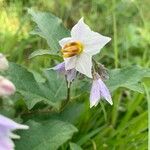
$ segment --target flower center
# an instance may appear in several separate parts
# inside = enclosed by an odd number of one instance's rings
[[[74,42],[71,42],[66,44],[61,51],[62,53],[64,58],[73,57],[73,56],[78,55],[83,51],[83,47],[82,43],[81,43],[78,41]]]

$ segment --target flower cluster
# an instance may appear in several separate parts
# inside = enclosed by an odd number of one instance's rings
[[[0,115],[0,150],[14,150],[14,144],[11,138],[15,138],[16,139],[20,138],[19,136],[12,133],[12,131],[16,130],[17,129],[26,129],[30,128],[28,126],[19,124],[8,118],[2,115]],[[15,89],[16,91],[14,84],[6,78],[2,76],[0,76],[0,98],[3,97],[9,96],[15,93]],[[4,55],[0,53],[0,71],[4,71],[8,69],[9,65],[7,60],[5,56]]]
[[[93,81],[90,96],[90,107],[95,106],[97,105],[100,100],[101,97],[105,99],[112,105],[112,101],[110,93],[108,89],[103,81],[103,69],[97,67],[93,64],[93,60],[92,56],[100,52],[100,50],[112,39],[110,38],[102,35],[98,33],[91,30],[87,24],[85,24],[83,18],[81,18],[76,25],[72,28],[71,33],[71,37],[66,37],[59,41],[61,48],[62,55],[65,61],[61,63],[54,67],[52,68],[55,70],[60,73],[63,73],[66,77],[69,83],[73,81],[76,77],[77,73],[78,72],[88,77],[93,79]]]

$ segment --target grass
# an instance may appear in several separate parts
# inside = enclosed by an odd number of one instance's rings
[[[32,30],[33,26],[28,15],[25,8],[30,7],[46,11],[50,11],[62,19],[67,27],[71,28],[81,16],[85,16],[85,21],[96,31],[112,37],[112,43],[106,46],[97,58],[109,68],[115,68],[122,67],[134,64],[138,64],[144,67],[149,67],[150,65],[149,52],[150,44],[150,17],[148,13],[150,1],[146,0],[141,1],[139,0],[123,0],[125,1],[117,0],[108,1],[104,0],[100,1],[94,0],[83,0],[79,1],[73,0],[64,1],[54,0],[49,1],[37,0],[36,2],[32,0],[25,1],[13,0],[12,1],[6,0],[0,0],[0,6],[1,10],[0,19],[0,52],[5,53],[9,60],[26,66],[35,71],[40,72],[41,68],[51,67],[51,64],[48,57],[42,57],[29,60],[28,57],[34,50],[39,49],[47,48],[46,42],[38,37],[29,35],[29,32]],[[88,97],[84,96],[83,100],[78,100],[79,106],[84,105],[84,110],[80,111],[80,115],[76,120],[74,124],[78,127],[79,131],[73,138],[74,142],[80,144],[84,149],[91,150],[148,150],[148,122],[150,125],[150,119],[148,116],[150,109],[149,103],[150,97],[149,93],[150,91],[149,81],[145,80],[144,84],[145,92],[144,94],[134,92],[124,89],[119,89],[113,93],[113,97],[114,105],[112,106],[102,103],[93,109],[89,109],[88,103]],[[66,149],[65,145],[59,149]],[[84,104],[80,104],[81,101]],[[150,146],[150,140],[149,142],[149,148]]]

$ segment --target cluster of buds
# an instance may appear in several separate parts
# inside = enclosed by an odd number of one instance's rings
[[[112,39],[110,38],[102,35],[96,32],[92,31],[88,25],[84,23],[83,18],[81,18],[76,25],[72,28],[71,33],[71,37],[66,37],[59,41],[59,43],[61,47],[61,52],[64,59],[64,62],[61,63],[54,67],[52,68],[56,71],[65,75],[69,86],[71,85],[70,83],[74,80],[79,73],[84,75],[92,79],[93,81],[90,94],[90,107],[96,106],[99,102],[102,97],[112,105],[113,104],[110,93],[107,87],[103,81],[104,80],[109,76],[105,75],[107,74],[106,70],[102,64],[96,63],[96,65],[94,60],[93,62],[93,55],[99,53],[102,48]]]
[[[14,150],[15,145],[11,139],[16,139],[20,138],[20,137],[12,132],[13,131],[17,129],[26,129],[30,128],[28,126],[19,124],[8,118],[2,115],[0,115],[0,150]],[[4,77],[0,75],[0,97],[4,97],[9,96],[15,93],[16,89],[14,85],[11,81]],[[9,64],[6,58],[3,54],[0,53],[0,72],[7,70],[9,66]]]

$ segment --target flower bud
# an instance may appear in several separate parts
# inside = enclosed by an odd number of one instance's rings
[[[13,83],[7,79],[1,76],[0,77],[0,97],[3,96],[9,96],[13,94],[14,94],[14,93],[16,89]]]
[[[1,53],[0,54],[0,71],[3,71],[8,69],[9,65],[7,60],[5,56]]]
[[[102,80],[98,73],[95,73],[94,76],[91,90],[90,95],[90,108],[94,106],[97,106],[101,98],[103,98],[112,105],[113,104],[111,96],[109,90],[105,84]]]
[[[102,80],[106,80],[110,78],[109,77],[107,68],[105,68],[105,66],[99,63],[97,64],[98,66],[97,71],[100,76],[102,79]]]
[[[65,75],[67,79],[68,82],[72,82],[76,77],[77,71],[75,69],[71,69],[66,71],[65,68],[65,62],[63,62],[59,64],[52,68],[54,70],[61,74]]]

